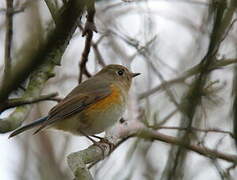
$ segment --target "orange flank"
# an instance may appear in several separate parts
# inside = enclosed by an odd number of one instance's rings
[[[111,85],[111,89],[112,93],[108,96],[94,104],[93,104],[87,108],[85,109],[86,113],[91,111],[95,111],[106,110],[106,108],[110,107],[112,103],[113,104],[117,104],[121,103],[121,98],[120,100],[121,94],[121,90],[117,87],[115,85]]]

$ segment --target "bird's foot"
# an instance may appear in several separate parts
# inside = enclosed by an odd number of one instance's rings
[[[104,143],[105,144],[109,145],[109,153],[110,153],[114,150],[115,146],[114,144],[107,139],[105,138],[94,135],[91,136],[98,139],[101,141],[94,143],[94,144],[98,146],[104,151],[104,145],[105,147]],[[102,148],[100,147],[102,144],[103,147]]]

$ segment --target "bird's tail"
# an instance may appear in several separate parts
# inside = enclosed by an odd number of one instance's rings
[[[9,137],[10,138],[19,134],[27,130],[35,127],[40,125],[45,122],[48,118],[48,116],[44,117],[43,117],[35,121],[24,126],[17,129],[10,134]]]

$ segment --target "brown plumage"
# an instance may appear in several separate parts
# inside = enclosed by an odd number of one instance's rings
[[[126,67],[119,65],[108,65],[92,77],[80,84],[71,91],[63,100],[50,110],[48,116],[18,129],[13,132],[10,137],[14,136],[26,130],[34,127],[39,126],[35,133],[47,127],[52,127],[61,130],[67,131],[76,134],[91,135],[96,134],[102,132],[115,123],[119,119],[121,118],[125,109],[128,96],[128,92],[132,82],[132,78],[140,74],[138,73],[131,73]]]

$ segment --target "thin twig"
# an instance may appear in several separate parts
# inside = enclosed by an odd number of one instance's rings
[[[25,98],[18,98],[10,99],[5,102],[1,103],[0,108],[0,112],[2,112],[7,109],[15,107],[24,105],[31,104],[43,101],[48,101],[48,100],[52,101],[56,101],[58,102],[62,99],[58,98],[54,98],[59,94],[57,93],[50,93],[52,94],[37,96],[39,97]]]
[[[233,26],[235,23],[236,21],[237,23],[237,19],[234,19],[227,29],[225,33],[219,43],[217,48],[219,49],[220,44],[225,40],[230,31],[233,27]]]
[[[220,151],[210,149],[206,147],[202,147],[197,145],[188,144],[186,143],[181,139],[174,137],[162,134],[162,133],[157,132],[149,130],[146,130],[144,129],[139,136],[143,138],[149,139],[152,140],[158,140],[167,143],[181,146],[187,149],[195,152],[204,156],[211,158],[217,158],[225,160],[229,162],[237,163],[237,156],[219,152]]]
[[[93,48],[94,52],[95,55],[99,64],[103,67],[106,65],[105,62],[105,61],[102,57],[101,53],[98,48],[99,43],[101,42],[106,35],[104,34],[102,35],[101,35],[99,39],[95,42],[92,40],[91,44]]]
[[[165,123],[173,116],[178,112],[179,112],[177,108],[163,118],[160,122],[157,123],[157,127],[159,125],[160,126]]]
[[[85,45],[81,58],[81,60],[79,66],[80,70],[78,82],[81,83],[83,74],[87,76],[87,77],[91,77],[91,75],[88,71],[86,67],[86,64],[88,60],[89,52],[90,54],[91,43],[93,36],[93,31],[97,32],[96,28],[94,24],[95,7],[94,2],[95,4],[94,0],[90,0],[90,1],[87,5],[87,20],[84,28],[82,34],[82,36],[86,36]]]
[[[148,59],[148,63],[153,70],[157,75],[162,83],[160,83],[164,86],[162,88],[164,89],[166,93],[170,100],[177,108],[181,112],[183,111],[181,106],[180,105],[177,101],[171,90],[170,88],[169,90],[169,86],[166,85],[166,81],[163,77],[161,73],[157,70],[152,62],[151,58],[147,55],[145,54],[147,53],[142,53],[142,55]]]
[[[98,48],[98,46],[96,42],[95,44],[92,40],[92,45],[94,53],[97,59],[99,64],[103,67],[106,65],[104,59],[103,59],[101,54]]]
[[[195,66],[186,71],[179,77],[169,80],[157,86],[152,89],[147,91],[147,92],[142,93],[139,95],[139,99],[143,99],[163,89],[164,87],[164,83],[167,85],[165,86],[169,86],[183,82],[188,78],[199,73],[200,73],[201,67],[201,65],[199,64]],[[237,59],[226,59],[224,60],[219,60],[214,62],[209,69],[210,70],[208,71],[213,70],[226,66],[236,63],[237,63]]]
[[[0,8],[0,13],[6,13],[7,11],[13,15],[19,13],[24,12],[24,11],[26,7],[23,6],[17,9],[13,9],[15,8],[8,9]]]
[[[233,138],[234,138],[234,136],[232,132],[218,129],[218,128],[202,129],[193,127],[189,128],[193,131],[198,131],[206,133],[210,132],[219,133],[227,134]],[[183,127],[169,126],[148,126],[151,128],[155,130],[163,129],[172,130],[178,130],[185,131],[189,129],[187,127]]]

